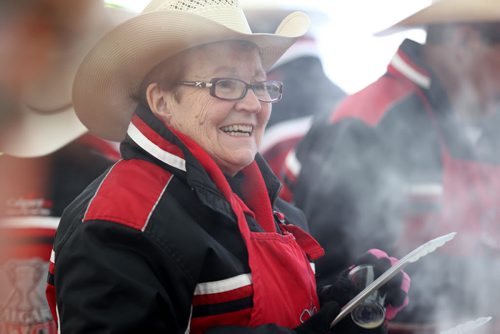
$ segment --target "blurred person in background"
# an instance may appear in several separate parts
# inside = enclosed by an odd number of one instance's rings
[[[305,134],[313,122],[313,118],[317,118],[327,113],[345,96],[345,92],[330,80],[324,71],[318,43],[318,39],[329,19],[328,13],[321,6],[321,1],[291,0],[268,1],[264,0],[239,0],[247,15],[252,31],[257,33],[268,32],[274,32],[283,16],[296,10],[305,11],[311,18],[312,26],[308,33],[298,39],[268,72],[268,78],[282,81],[284,85],[283,97],[279,104],[273,105],[273,110],[264,135],[260,152],[269,164],[274,173],[284,182],[284,175],[280,175],[283,170],[284,161],[288,153]],[[280,195],[286,201],[291,201],[291,195],[284,186]]]
[[[56,10],[59,6],[55,5],[56,1],[37,1],[33,0],[15,1],[5,1],[0,1],[0,129],[9,124],[13,121],[23,87],[34,78],[38,77],[44,70],[50,50],[62,43],[59,37],[60,33],[57,27],[62,26],[68,17],[74,16],[74,11],[70,12],[66,15],[61,15],[61,11]],[[84,6],[85,0],[75,1],[74,7]]]
[[[385,33],[407,28],[425,27],[428,37],[423,45],[407,39],[402,43],[388,66],[386,73],[372,84],[345,99],[334,111],[328,121],[308,133],[290,160],[298,162],[291,170],[299,170],[293,189],[295,204],[306,213],[312,233],[325,248],[327,256],[319,260],[316,266],[319,282],[327,281],[357,254],[367,248],[376,247],[402,255],[428,239],[453,231],[459,232],[453,243],[409,269],[412,275],[411,306],[399,315],[395,327],[416,333],[432,333],[458,322],[489,315],[500,317],[496,304],[499,298],[500,260],[500,0],[442,0],[434,3],[388,29]],[[489,324],[488,333],[500,331],[500,327]]]
[[[9,7],[19,6],[17,13],[9,12],[14,17],[9,17],[12,36],[1,30],[5,37],[2,51],[4,57],[0,66],[11,71],[12,78],[5,83],[13,89],[2,97],[15,103],[2,105],[1,113],[14,115],[3,124],[0,140],[0,205],[0,333],[57,333],[45,296],[45,284],[52,244],[56,228],[63,210],[89,183],[120,157],[114,144],[90,135],[75,114],[71,100],[71,86],[78,65],[95,41],[115,25],[133,15],[125,10],[106,8],[101,0],[88,1],[81,2],[25,1]],[[47,37],[48,31],[32,30],[30,36],[18,34],[28,26],[13,28],[14,24],[33,24],[38,27],[39,22],[25,21],[29,15],[44,22],[55,36]],[[54,43],[46,44],[49,39]]]
[[[278,197],[280,183],[258,152],[272,106],[281,99],[282,82],[267,79],[266,72],[309,26],[309,19],[304,13],[296,12],[284,17],[275,33],[253,34],[237,1],[154,0],[137,16],[119,25],[100,40],[80,65],[73,88],[73,99],[76,113],[92,133],[111,140],[122,140],[120,148],[123,158],[86,188],[65,210],[57,231],[48,279],[47,295],[62,332],[162,333],[330,333],[330,323],[354,291],[344,279],[334,280],[318,294],[312,263],[323,250],[307,232],[307,224],[301,212]],[[388,318],[407,304],[408,276],[401,273],[384,287]],[[332,330],[338,333],[384,333],[384,325],[366,331],[358,327],[347,317]],[[359,260],[376,266],[377,273],[389,267],[394,260],[384,253],[372,252]]]
[[[43,80],[57,63],[59,54],[54,55],[53,50],[68,50],[68,52],[76,51],[73,36],[81,34],[82,29],[88,29],[89,16],[84,14],[96,6],[96,1],[78,0],[73,1],[57,0],[30,0],[8,1],[2,0],[0,4],[0,127],[14,120],[21,100],[26,91],[37,84],[36,79]]]

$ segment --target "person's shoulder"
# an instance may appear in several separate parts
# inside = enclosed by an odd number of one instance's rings
[[[118,228],[125,227],[133,230],[142,231],[147,224],[150,214],[155,207],[172,177],[171,173],[157,165],[147,161],[135,159],[133,160],[121,160],[117,162],[98,178],[96,179],[65,208],[57,230],[56,241],[56,247],[61,247],[69,237],[77,231],[83,231],[82,225],[88,223],[111,223]]]
[[[111,221],[131,227],[135,229],[142,229],[147,222],[148,218],[158,202],[173,176],[170,172],[155,164],[147,161],[136,159],[130,160],[121,160],[116,163],[102,180],[92,199],[89,203],[82,221],[99,220]]]
[[[412,95],[415,91],[415,86],[389,75],[384,75],[366,87],[342,100],[332,114],[329,120],[332,124],[348,118],[355,118],[360,120],[371,126],[376,126],[378,123],[391,108],[402,100]]]

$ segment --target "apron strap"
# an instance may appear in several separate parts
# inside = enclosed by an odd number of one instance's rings
[[[283,233],[287,232],[293,234],[297,242],[307,255],[310,260],[313,261],[321,257],[325,254],[324,250],[317,241],[308,233],[298,226],[290,224],[279,224],[280,227]]]

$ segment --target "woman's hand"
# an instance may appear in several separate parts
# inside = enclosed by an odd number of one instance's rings
[[[321,305],[328,303],[333,301],[342,306],[348,303],[359,291],[348,278],[349,271],[356,266],[361,265],[369,265],[373,266],[375,279],[396,263],[397,259],[388,255],[384,252],[378,249],[371,249],[358,258],[354,264],[340,274],[332,285],[325,286],[319,289],[319,296]],[[386,320],[390,320],[394,318],[398,312],[408,304],[408,293],[411,281],[408,275],[402,271],[381,287],[378,290],[385,296],[384,305],[386,308]],[[382,325],[373,329],[365,329],[358,326],[353,322],[350,316],[341,320],[333,329],[333,333],[386,333],[386,326]]]
[[[389,320],[393,319],[399,311],[403,309],[409,302],[408,293],[411,282],[409,275],[406,272],[402,271],[385,284],[379,288],[380,292],[385,295],[386,319]],[[396,263],[399,260],[390,256],[382,250],[376,249],[371,249],[356,260],[354,266],[365,264],[373,265],[375,276],[376,278],[383,274],[388,269]]]

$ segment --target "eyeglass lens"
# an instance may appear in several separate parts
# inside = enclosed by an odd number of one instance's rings
[[[214,85],[214,93],[217,97],[225,99],[242,99],[247,93],[248,88],[251,88],[259,100],[265,102],[270,102],[278,100],[280,98],[281,90],[279,83],[273,82],[261,82],[250,85],[238,79],[218,79]]]

